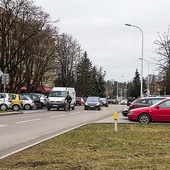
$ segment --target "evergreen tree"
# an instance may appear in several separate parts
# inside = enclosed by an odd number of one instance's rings
[[[132,85],[130,91],[131,89],[130,94],[130,96],[137,98],[140,96],[140,90],[141,84],[140,79],[140,75],[137,69],[136,69],[135,73],[135,77],[133,78]]]
[[[89,58],[88,57],[87,52],[85,52],[83,56],[80,61],[80,62],[77,67],[77,73],[76,86],[76,90],[77,96],[80,96],[85,97],[89,96],[90,86],[89,87],[91,79],[92,64]]]

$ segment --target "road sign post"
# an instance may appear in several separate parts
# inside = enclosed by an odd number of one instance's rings
[[[117,131],[117,125],[118,113],[116,111],[113,115],[114,121],[114,129],[116,133]]]
[[[3,73],[0,69],[0,78],[3,74]]]
[[[2,84],[4,84],[4,94],[5,92],[5,87],[7,83],[8,85],[9,78],[9,74],[8,73],[4,73],[3,75],[2,73]]]

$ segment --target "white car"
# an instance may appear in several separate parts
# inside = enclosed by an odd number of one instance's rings
[[[6,93],[0,93],[0,110],[5,111],[5,110],[13,108],[12,107],[12,101],[8,94]]]
[[[20,95],[20,99],[21,99],[23,103],[23,107],[25,110],[29,110],[37,108],[36,107],[34,102],[35,101],[29,98],[29,97],[24,95]]]
[[[47,97],[46,96],[42,94],[38,94],[36,93],[40,98],[40,99],[42,106],[42,107],[46,106],[47,102]]]

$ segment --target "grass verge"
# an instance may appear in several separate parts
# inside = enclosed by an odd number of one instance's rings
[[[146,125],[136,124],[118,124],[118,132],[114,132],[114,124],[89,124],[56,137],[33,147],[0,160],[0,169],[3,170],[11,169],[24,170],[72,170],[125,170],[170,170],[170,129],[168,124],[150,124]]]

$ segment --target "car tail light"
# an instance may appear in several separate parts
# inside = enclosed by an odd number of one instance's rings
[[[11,98],[8,98],[8,102],[12,102]]]

